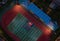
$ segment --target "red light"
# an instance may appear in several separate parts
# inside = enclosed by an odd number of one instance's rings
[[[15,5],[13,9],[14,12],[19,12],[20,11],[20,7],[21,8],[23,7],[20,5]]]
[[[50,35],[52,31],[50,28],[46,28],[45,33],[46,35]]]
[[[30,27],[31,26],[34,24],[30,22],[28,23]]]

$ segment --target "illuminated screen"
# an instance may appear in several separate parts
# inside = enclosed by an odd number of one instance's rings
[[[14,34],[19,38],[22,40],[20,41],[37,41],[37,39],[41,36],[42,32],[39,28],[38,30],[38,27],[37,27],[30,21],[22,15],[20,14],[18,14],[11,22],[8,26],[8,30],[12,32]]]

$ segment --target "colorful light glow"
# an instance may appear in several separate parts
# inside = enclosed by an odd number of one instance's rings
[[[51,22],[50,23],[46,25],[49,27],[50,27],[50,30],[51,28],[54,32],[58,27],[59,26],[55,23]]]
[[[50,28],[46,28],[45,33],[46,35],[50,35],[52,31]]]
[[[30,22],[28,23],[30,27],[31,26],[34,24]]]
[[[15,5],[13,9],[13,11],[18,12],[20,11],[21,5]]]

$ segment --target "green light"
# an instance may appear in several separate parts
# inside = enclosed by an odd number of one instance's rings
[[[18,14],[12,21],[8,26],[8,30],[15,34],[15,35],[21,39],[21,41],[35,41],[41,36],[42,32],[40,29],[37,29],[39,28],[34,25],[33,26],[29,26],[29,24],[28,24],[30,21],[22,15],[20,14]]]

